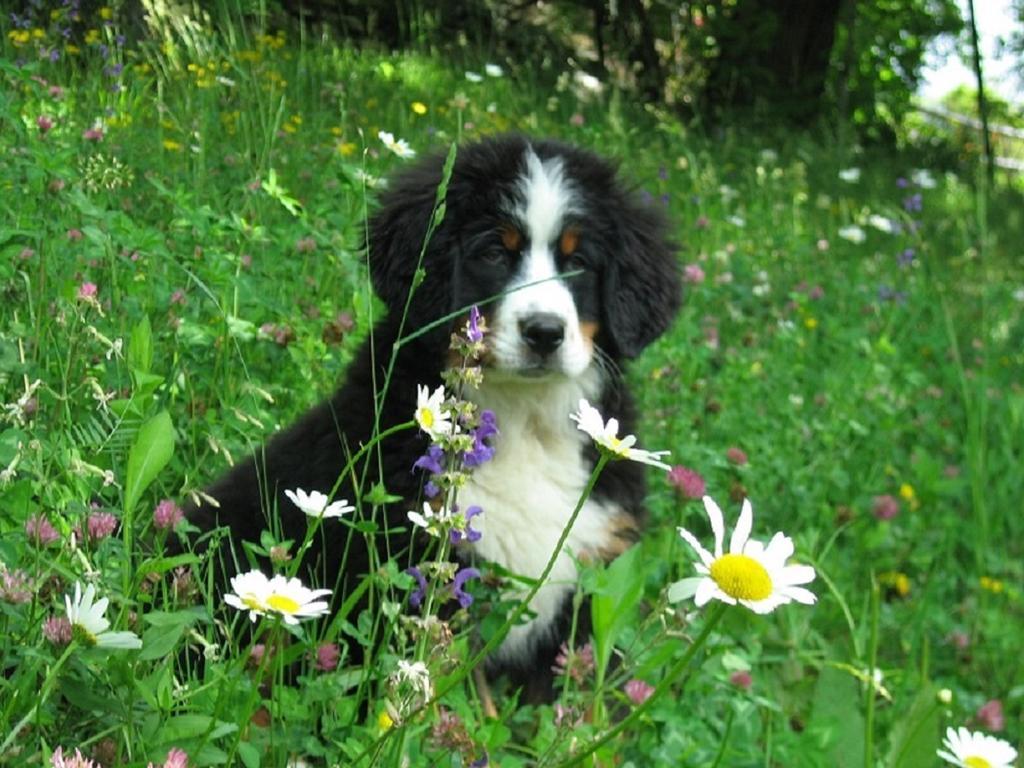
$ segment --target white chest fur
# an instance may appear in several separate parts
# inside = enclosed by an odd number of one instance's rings
[[[592,468],[582,455],[587,438],[568,417],[577,410],[580,397],[593,397],[598,387],[598,374],[592,371],[581,378],[541,383],[488,383],[472,398],[482,407],[495,411],[499,431],[493,459],[476,470],[458,496],[462,509],[474,504],[483,508],[483,515],[473,525],[483,535],[472,547],[480,558],[502,565],[510,571],[535,580],[541,575],[585,489]],[[534,642],[550,633],[562,603],[576,582],[576,566],[573,558],[598,552],[607,541],[610,519],[620,510],[588,499],[582,508],[545,584],[538,590],[529,607],[534,616],[529,622],[512,627],[496,656],[500,659],[513,660],[530,654]]]

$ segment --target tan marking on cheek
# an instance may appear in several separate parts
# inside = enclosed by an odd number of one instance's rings
[[[579,324],[580,333],[584,343],[589,349],[593,349],[595,338],[599,330],[599,323],[596,321],[581,321]]]

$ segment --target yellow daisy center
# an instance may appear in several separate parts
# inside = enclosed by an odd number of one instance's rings
[[[606,447],[614,453],[620,456],[628,456],[628,448],[623,446],[623,442],[618,436],[608,436],[606,439]]]
[[[79,623],[72,624],[72,638],[80,644],[90,647],[97,645],[98,640],[96,636]]]
[[[266,601],[269,607],[283,614],[295,614],[301,607],[299,603],[293,599],[287,596],[278,594],[273,594]]]
[[[263,609],[263,605],[256,596],[249,594],[250,595],[241,596],[241,602],[251,610],[259,611]]]
[[[419,414],[419,421],[424,428],[429,429],[433,426],[435,421],[433,412],[428,408],[421,408]]]
[[[964,764],[970,768],[992,768],[991,763],[983,757],[977,756],[969,756],[964,759]]]
[[[744,600],[757,601],[765,599],[772,594],[772,583],[770,575],[761,563],[747,555],[731,553],[717,558],[710,567],[710,576],[723,591],[732,598]]]

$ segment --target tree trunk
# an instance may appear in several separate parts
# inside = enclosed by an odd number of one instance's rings
[[[770,104],[774,114],[781,115],[796,123],[804,123],[819,116],[824,106],[825,85],[842,0],[739,0],[731,10],[720,7],[719,22],[710,30],[717,40],[719,55],[711,64],[704,94],[705,106],[718,111],[750,107],[762,102]]]

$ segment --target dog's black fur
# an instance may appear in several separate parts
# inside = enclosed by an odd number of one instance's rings
[[[429,241],[423,262],[424,278],[412,296],[404,326],[405,335],[451,313],[502,294],[511,266],[480,255],[492,244],[529,146],[541,160],[557,156],[583,203],[580,250],[586,262],[585,275],[569,280],[580,318],[596,324],[595,344],[605,359],[600,397],[593,402],[605,418],[618,417],[621,434],[635,432],[634,408],[617,363],[634,356],[666,329],[678,309],[681,293],[677,264],[661,215],[621,185],[611,164],[584,150],[560,143],[509,136],[460,147],[447,192],[445,217]],[[284,489],[331,490],[350,455],[369,440],[375,429],[375,398],[392,355],[432,212],[445,158],[436,155],[419,162],[397,176],[368,225],[368,258],[373,287],[388,309],[352,363],[342,388],[207,489],[220,508],[205,504],[188,509],[188,519],[204,530],[228,525],[232,544],[258,540],[267,523],[266,509],[277,507],[285,537],[302,541],[308,520],[283,494]],[[416,409],[416,385],[438,386],[447,360],[452,323],[400,346],[380,413],[379,430],[409,420]],[[367,463],[363,492],[379,482],[402,501],[378,510],[377,523],[383,527],[411,529],[405,512],[421,507],[423,473],[410,471],[415,460],[424,453],[429,440],[421,433],[402,432],[383,441],[379,456]],[[311,586],[335,588],[336,607],[367,571],[369,561],[364,536],[356,534],[345,547],[345,529],[325,520],[326,548],[318,534],[305,558],[312,565]],[[610,500],[627,515],[618,536],[622,544],[599,555],[610,558],[630,544],[643,517],[644,479],[641,465],[625,461],[610,463],[599,479],[593,498]],[[553,657],[567,633],[568,613],[552,633],[537,642],[530,657],[504,664],[517,680],[548,677]],[[388,556],[397,557],[401,568],[416,562],[421,542],[408,534],[390,537]],[[354,499],[354,481],[364,469],[362,462],[339,485],[335,498]],[[581,446],[591,467],[598,456],[588,440]],[[500,453],[505,435],[494,446]]]

